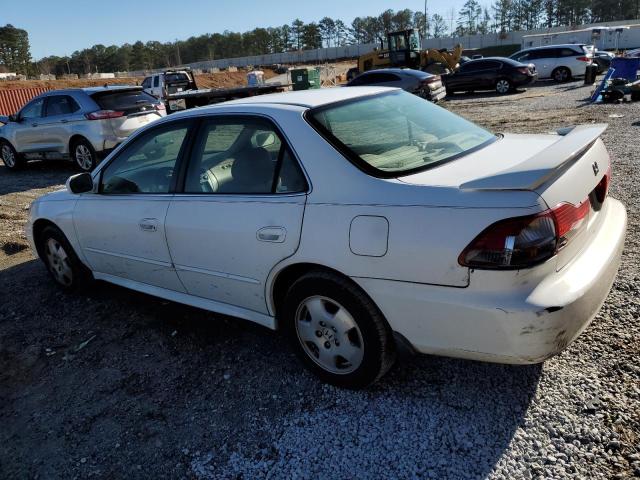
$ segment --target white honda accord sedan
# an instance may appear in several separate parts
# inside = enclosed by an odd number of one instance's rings
[[[90,173],[70,177],[66,189],[46,195],[32,203],[27,231],[32,246],[60,286],[70,291],[95,278],[178,302],[286,330],[304,364],[326,382],[353,388],[369,385],[389,370],[400,342],[418,352],[513,364],[537,363],[561,351],[585,329],[606,298],[616,275],[626,232],[626,210],[620,202],[608,196],[610,158],[600,137],[606,125],[580,126],[551,135],[494,134],[413,95],[395,89],[358,87],[267,95],[173,114],[138,131]]]

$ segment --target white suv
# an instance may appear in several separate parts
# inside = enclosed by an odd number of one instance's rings
[[[593,60],[593,54],[592,47],[582,44],[563,44],[525,49],[518,52],[510,56],[511,59],[528,64],[531,63],[535,65],[539,78],[552,78],[558,82],[564,82],[570,80],[574,77],[584,75],[588,65],[592,64]]]

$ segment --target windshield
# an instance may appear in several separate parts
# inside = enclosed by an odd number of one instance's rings
[[[412,94],[402,91],[394,91],[386,94],[358,98],[351,101],[327,105],[310,111],[309,119],[328,140],[367,170],[374,169],[373,173],[388,176],[407,174],[444,163],[490,143],[496,139],[495,135],[452,113]]]

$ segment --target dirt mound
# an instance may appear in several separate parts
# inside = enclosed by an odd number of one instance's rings
[[[0,90],[6,90],[42,87],[52,89],[78,88],[109,85],[140,85],[145,77],[121,77],[123,78],[104,79],[51,80],[42,81],[36,80],[14,81],[4,81],[0,82]],[[228,88],[246,85],[247,79],[245,70],[235,72],[222,72],[196,75],[196,83],[199,88]],[[265,80],[276,75],[272,70],[264,70],[264,74]]]

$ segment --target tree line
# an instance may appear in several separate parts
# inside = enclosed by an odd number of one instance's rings
[[[31,63],[27,33],[10,25],[0,29],[0,65],[11,71],[52,74],[128,71],[154,69],[208,60],[340,46],[361,43],[377,43],[389,31],[417,28],[423,37],[461,36],[482,33],[506,33],[511,31],[608,21],[640,18],[640,0],[495,0],[491,3],[482,3],[478,0],[467,0],[459,11],[452,10],[433,14],[405,9],[396,11],[389,9],[376,16],[356,17],[349,25],[339,19],[325,17],[316,22],[306,23],[299,19],[279,27],[257,28],[243,33],[228,31],[197,36],[173,42],[148,41],[107,46],[99,44],[73,53],[69,56],[50,56]]]

